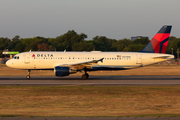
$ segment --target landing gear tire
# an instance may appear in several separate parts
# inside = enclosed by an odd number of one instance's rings
[[[82,77],[83,80],[87,79],[89,76],[89,74],[85,73],[87,74],[83,74]]]
[[[28,76],[27,74],[26,79],[30,79],[30,74],[31,70],[28,70]]]
[[[30,79],[30,75],[28,75],[27,74],[26,79]]]

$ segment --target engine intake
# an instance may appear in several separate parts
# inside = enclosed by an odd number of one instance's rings
[[[76,73],[76,71],[71,70],[70,67],[64,67],[56,66],[54,69],[55,76],[68,76],[69,74]]]

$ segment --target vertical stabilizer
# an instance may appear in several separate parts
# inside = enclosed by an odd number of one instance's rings
[[[172,26],[168,26],[167,25],[163,26],[151,40],[144,49],[139,52],[155,53],[165,53],[166,51],[166,49],[167,47],[170,34],[170,33]]]

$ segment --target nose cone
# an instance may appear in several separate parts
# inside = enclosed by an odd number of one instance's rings
[[[12,67],[12,62],[13,61],[9,60],[6,62],[6,66],[11,67]]]

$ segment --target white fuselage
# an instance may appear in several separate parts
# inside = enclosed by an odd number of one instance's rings
[[[32,69],[30,70],[37,69],[54,69],[54,67],[59,66],[76,64],[90,61],[94,60],[98,60],[102,58],[104,58],[102,62],[100,61],[96,64],[91,67],[98,67],[117,68],[132,68],[144,66],[157,63],[159,62],[166,61],[172,59],[174,59],[174,56],[169,54],[148,53],[134,52],[96,52],[98,51],[90,52],[49,52],[45,51],[47,52],[24,52],[16,55],[15,58],[11,59],[7,61],[6,65],[13,68],[24,69]]]

